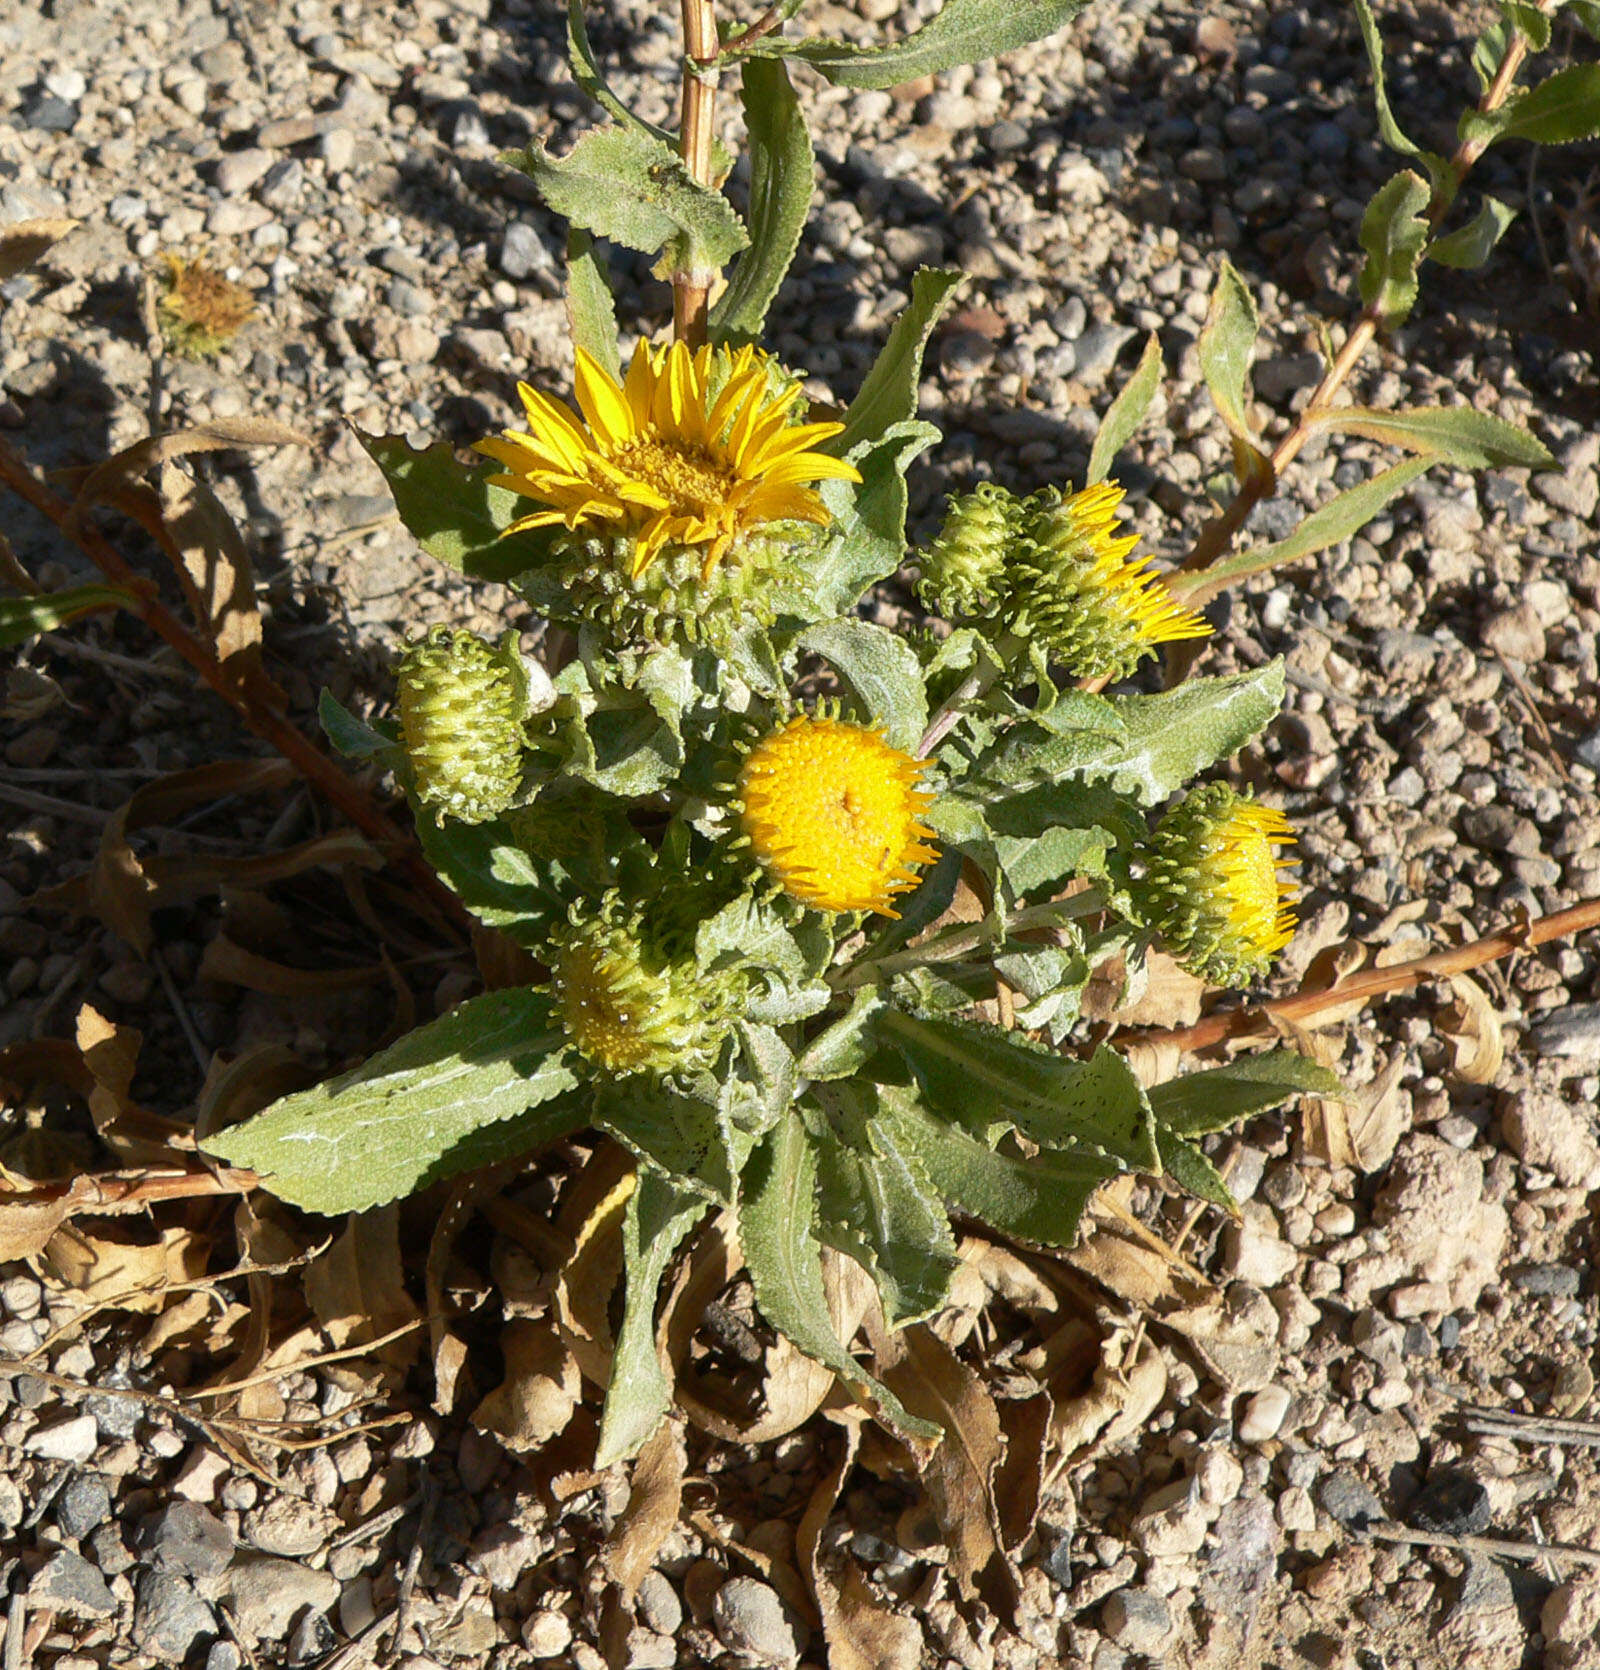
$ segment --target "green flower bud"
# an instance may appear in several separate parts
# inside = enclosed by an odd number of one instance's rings
[[[520,785],[525,721],[528,709],[528,680],[510,632],[497,648],[475,634],[435,626],[421,642],[409,646],[398,671],[398,688],[401,738],[411,765],[416,795],[422,803],[464,823],[481,823],[493,818],[513,804]]]
[[[999,484],[983,483],[970,494],[952,496],[940,533],[922,556],[919,593],[930,606],[947,619],[986,613],[1007,588],[1007,567],[1012,548],[1022,532],[1024,504]]]
[[[1194,790],[1165,815],[1156,828],[1145,856],[1145,874],[1135,886],[1135,900],[1172,955],[1194,975],[1220,984],[1241,985],[1263,974],[1292,936],[1297,921],[1290,904],[1295,892],[1279,870],[1292,862],[1277,850],[1294,842],[1294,832],[1283,814],[1238,794],[1225,784],[1209,784]]]
[[[1117,513],[1125,490],[1109,481],[1064,498],[1052,488],[1035,495],[1025,504],[1026,537],[1019,543],[1012,573],[1012,596],[1018,612],[1011,629],[1036,643],[1077,678],[1123,679],[1162,642],[1205,636],[1211,630],[1201,616],[1178,605],[1164,581],[1148,571],[1148,560],[1129,561],[1138,536],[1117,536]]]
[[[608,1075],[685,1073],[711,1065],[730,1029],[744,980],[700,972],[692,953],[692,934],[684,935],[669,908],[664,931],[654,926],[641,906],[628,907],[617,893],[610,893],[594,913],[574,906],[569,929],[560,941],[553,960],[552,988],[559,1017],[573,1043],[593,1067]]]

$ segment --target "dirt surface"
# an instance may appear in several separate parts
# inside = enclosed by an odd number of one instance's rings
[[[1038,1513],[977,1594],[962,1595],[925,1492],[871,1436],[828,1512],[846,1427],[823,1417],[758,1447],[689,1429],[681,1501],[626,1609],[609,1587],[630,1481],[590,1475],[595,1394],[546,1442],[506,1320],[543,1314],[541,1224],[581,1148],[440,1237],[438,1199],[352,1227],[306,1221],[267,1202],[202,1201],[79,1223],[0,1280],[0,1370],[0,1563],[6,1667],[147,1664],[725,1666],[825,1662],[809,1572],[830,1560],[851,1606],[898,1618],[855,1663],[1013,1670],[1132,1666],[1515,1667],[1600,1665],[1600,1485],[1595,1472],[1593,1206],[1600,1179],[1600,994],[1592,935],[1342,1019],[1304,1040],[1356,1087],[1351,1104],[1262,1119],[1216,1143],[1244,1216],[1200,1213],[1175,1256],[1190,1206],[1148,1184],[1116,1197],[1074,1267],[976,1246],[947,1343],[985,1376],[1021,1454],[1050,1385],[1056,1421]],[[571,376],[556,224],[494,157],[537,136],[560,148],[590,120],[564,69],[562,19],[527,0],[21,2],[0,24],[0,222],[66,213],[83,223],[36,269],[0,285],[0,427],[39,469],[71,471],[150,432],[251,415],[292,424],[311,445],[217,452],[191,461],[244,530],[262,595],[267,665],[307,732],[323,684],[358,711],[381,712],[395,647],[431,622],[541,630],[503,590],[464,584],[414,548],[354,430],[468,443],[510,420],[517,377],[560,391]],[[947,490],[989,475],[1023,489],[1082,474],[1098,417],[1154,330],[1167,360],[1165,397],[1117,470],[1150,549],[1181,558],[1227,450],[1199,380],[1195,341],[1221,257],[1239,265],[1263,309],[1255,389],[1270,437],[1318,378],[1316,319],[1348,317],[1361,207],[1384,177],[1355,22],[1339,5],[1195,8],[1169,1],[1093,7],[1060,38],[897,95],[809,88],[823,186],[772,344],[825,398],[851,395],[922,263],[958,263],[974,276],[931,352],[922,406],[946,437],[913,479],[913,518],[926,533]],[[1361,367],[1353,388],[1370,405],[1466,403],[1532,427],[1559,469],[1426,476],[1356,540],[1216,605],[1207,672],[1288,656],[1289,708],[1236,770],[1297,822],[1306,892],[1282,982],[1409,956],[1599,893],[1600,320],[1583,272],[1591,147],[1492,151],[1473,180],[1521,212],[1482,273],[1432,274],[1416,316]],[[305,850],[334,820],[289,774],[240,768],[188,796],[129,798],[172,772],[265,752],[136,622],[103,616],[50,635],[11,662],[0,729],[0,1044],[11,1049],[0,1162],[32,1180],[159,1159],[181,1130],[351,1061],[474,988],[466,940],[373,867]],[[1473,7],[1386,14],[1394,107],[1419,142],[1445,150],[1472,84]],[[255,295],[255,318],[211,363],[175,360],[149,335],[146,289],[165,252],[212,261]],[[672,20],[631,7],[594,20],[598,46],[646,117],[669,119],[676,91]],[[1312,446],[1249,532],[1266,542],[1381,456],[1362,442]],[[76,549],[9,498],[0,522],[21,563],[50,588],[93,578]],[[762,1354],[733,1288],[697,1361],[734,1386]],[[656,329],[671,301],[643,260],[621,259],[623,330]],[[463,1354],[453,1397],[418,1315],[441,1306]],[[131,522],[105,514],[111,537],[153,577],[164,565]],[[1544,67],[1596,49],[1560,24]],[[90,1066],[65,1072],[46,1039],[75,1040]],[[263,853],[297,853],[274,878],[237,867]],[[822,1552],[807,1551],[803,1515],[822,1501]],[[207,1283],[239,1262],[292,1270]],[[909,593],[890,585],[875,606],[901,619]]]

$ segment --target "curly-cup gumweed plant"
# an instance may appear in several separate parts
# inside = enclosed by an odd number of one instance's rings
[[[533,954],[543,977],[471,998],[341,1078],[283,1100],[208,1141],[287,1200],[324,1213],[360,1210],[583,1130],[608,1134],[635,1162],[624,1225],[624,1308],[601,1433],[602,1462],[634,1454],[670,1409],[672,1392],[654,1340],[660,1281],[678,1249],[713,1215],[732,1225],[762,1316],[906,1438],[937,1436],[868,1375],[833,1329],[822,1275],[824,1248],[863,1266],[893,1327],[940,1309],[957,1259],[951,1213],[1031,1243],[1070,1244],[1096,1185],[1126,1172],[1157,1174],[1226,1209],[1231,1198],[1198,1139],[1301,1090],[1336,1091],[1327,1071],[1281,1049],[1147,1089],[1116,1050],[1083,1043],[1079,1009],[1092,974],[1111,965],[1136,989],[1153,947],[1210,983],[1244,988],[1266,975],[1294,932],[1293,830],[1283,814],[1216,775],[1280,710],[1281,664],[1226,677],[1183,676],[1210,629],[1198,608],[1223,585],[1343,541],[1429,463],[1539,462],[1532,437],[1473,411],[1374,413],[1333,401],[1363,347],[1413,305],[1423,260],[1484,261],[1504,221],[1488,206],[1462,233],[1434,236],[1476,155],[1504,131],[1545,138],[1513,85],[1537,8],[1518,5],[1487,47],[1485,95],[1453,160],[1418,152],[1379,98],[1384,137],[1412,163],[1379,192],[1361,228],[1363,309],[1291,437],[1268,456],[1247,389],[1255,309],[1240,277],[1225,266],[1201,344],[1203,372],[1233,441],[1236,472],[1185,568],[1163,577],[1139,554],[1111,468],[1155,398],[1162,367],[1156,340],[1105,417],[1086,477],[953,493],[933,539],[908,550],[906,469],[940,439],[915,410],[922,351],[961,274],[924,269],[876,364],[842,413],[808,403],[805,366],[779,364],[760,343],[812,198],[813,158],[789,66],[853,87],[885,87],[1024,44],[1070,20],[1082,0],[953,0],[917,33],[872,47],[780,33],[794,3],[719,33],[707,0],[686,0],[682,130],[668,135],[635,117],[600,77],[575,0],[569,33],[575,74],[609,117],[558,160],[538,147],[510,159],[570,223],[569,299],[576,354],[570,390],[530,367],[516,425],[477,441],[475,459],[372,439],[403,518],[428,549],[469,576],[502,579],[576,646],[558,669],[525,663],[516,643],[436,628],[402,655],[394,723],[371,728],[324,697],[324,725],[340,750],[388,765],[407,792],[427,859],[475,916]],[[1410,456],[1320,508],[1278,547],[1226,554],[1249,512],[1316,427],[1392,442]],[[652,254],[675,291],[672,335],[621,346],[598,238]],[[936,630],[900,636],[862,615],[867,594],[906,565]],[[714,121],[718,83],[737,73],[750,152],[742,215],[721,188],[733,168]],[[1115,688],[1166,660],[1175,682]],[[1358,14],[1382,88],[1378,34],[1364,3]]]

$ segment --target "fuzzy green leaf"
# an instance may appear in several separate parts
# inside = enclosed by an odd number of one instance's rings
[[[1218,1206],[1237,1216],[1238,1206],[1222,1175],[1198,1146],[1164,1128],[1158,1128],[1158,1141],[1163,1167],[1167,1174],[1186,1193]]]
[[[1385,84],[1383,44],[1369,0],[1354,0],[1357,18],[1374,80],[1374,98],[1381,136],[1385,144],[1397,153],[1414,158],[1424,166],[1435,190],[1445,189],[1454,192],[1454,175],[1445,159],[1416,145],[1401,129],[1392,111]]]
[[[1551,37],[1551,17],[1537,5],[1528,3],[1524,0],[1499,0],[1503,15],[1526,41],[1533,52],[1538,53],[1548,49]]]
[[[1491,196],[1485,195],[1482,207],[1471,221],[1454,232],[1431,242],[1424,252],[1425,258],[1456,269],[1472,270],[1482,266],[1515,217],[1515,211]]]
[[[813,194],[815,161],[808,130],[785,66],[780,62],[751,59],[743,65],[741,93],[751,151],[749,210],[750,247],[740,258],[722,295],[710,311],[709,327],[712,340],[738,345],[759,340],[767,315],[795,254]]]
[[[578,1084],[563,1032],[543,991],[509,988],[469,1000],[445,1016],[412,1032],[352,1072],[287,1098],[206,1140],[206,1149],[229,1163],[262,1172],[272,1193],[308,1210],[336,1215],[380,1205],[504,1153],[489,1128],[536,1110],[530,1120],[497,1135],[514,1137],[518,1150],[538,1145],[589,1123],[582,1101],[566,1095]]]
[[[799,645],[826,660],[839,675],[870,719],[884,726],[888,742],[906,752],[915,748],[928,722],[927,696],[917,655],[905,639],[877,625],[853,616],[818,622],[801,635]]]
[[[1591,139],[1600,133],[1600,63],[1574,65],[1558,72],[1531,90],[1509,101],[1502,109],[1498,137],[1523,139],[1542,144],[1564,144]]]
[[[567,33],[568,55],[574,78],[580,88],[615,120],[625,128],[631,128],[665,146],[671,146],[674,138],[669,132],[636,116],[613,91],[605,79],[588,37],[585,16],[585,0],[567,0]]]
[[[1429,235],[1429,224],[1423,217],[1431,197],[1429,185],[1418,175],[1406,169],[1393,176],[1370,199],[1360,227],[1360,243],[1368,255],[1358,281],[1363,304],[1376,310],[1378,322],[1386,328],[1394,328],[1410,314],[1418,294],[1417,270]]]
[[[1247,284],[1230,262],[1224,259],[1201,332],[1198,349],[1201,371],[1216,409],[1231,433],[1247,439],[1253,434],[1246,410],[1249,399],[1249,372],[1259,331],[1259,313]]]
[[[1080,1146],[1130,1169],[1158,1169],[1153,1121],[1144,1095],[1122,1057],[1102,1047],[1086,1062],[1074,1060],[1025,1042],[1018,1034],[971,1021],[926,1020],[886,1008],[875,1022],[880,1037],[902,1053],[932,1112],[980,1131],[1012,1123],[1033,1141],[1052,1147]]]
[[[910,1415],[896,1397],[864,1371],[839,1340],[828,1308],[815,1229],[817,1156],[799,1115],[793,1111],[781,1119],[755,1151],[745,1172],[739,1235],[759,1308],[765,1319],[808,1356],[834,1371],[851,1394],[872,1408],[903,1437],[920,1446],[937,1439],[942,1429]]]
[[[1386,411],[1355,407],[1336,408],[1314,420],[1319,428],[1371,438],[1466,469],[1513,467],[1544,469],[1554,467],[1554,458],[1539,440],[1514,424],[1467,406],[1444,408]]]
[[[1398,493],[1439,461],[1433,455],[1404,461],[1339,494],[1304,518],[1289,537],[1268,547],[1234,553],[1195,575],[1192,583],[1182,590],[1183,601],[1193,606],[1202,603],[1244,577],[1271,570],[1302,559],[1351,538]]]
[[[582,348],[616,381],[621,382],[622,374],[614,300],[601,263],[595,252],[593,236],[575,227],[569,232],[567,258],[568,268],[566,302],[575,345]]]
[[[906,549],[905,524],[908,502],[905,472],[913,460],[939,439],[939,431],[930,424],[915,421],[894,425],[874,442],[866,442],[848,456],[863,478],[859,484],[833,480],[822,483],[819,493],[835,522],[830,535],[818,550],[803,557],[804,591],[775,594],[775,601],[797,620],[810,622],[849,614],[868,587],[898,570]]]
[[[550,538],[545,531],[530,531],[502,538],[510,524],[528,509],[528,501],[506,489],[489,485],[488,478],[500,472],[500,466],[486,463],[473,466],[461,465],[449,444],[440,441],[419,452],[399,436],[366,436],[357,432],[357,438],[386,477],[401,521],[431,556],[473,579],[508,581],[543,562]]]
[[[505,154],[501,160],[532,178],[548,206],[580,229],[649,255],[663,250],[669,269],[716,273],[750,241],[736,214],[724,196],[695,180],[677,154],[664,143],[632,128],[607,126],[582,134],[565,158],[555,159],[537,142],[524,151]]]
[[[802,58],[832,83],[862,89],[887,89],[962,65],[979,63],[1057,32],[1083,9],[1088,0],[948,0],[929,23],[900,40],[886,45],[867,47],[823,39],[790,40],[771,35],[743,50],[751,54]]]
[[[895,426],[912,420],[916,415],[923,357],[929,337],[953,294],[966,277],[955,269],[921,268],[913,277],[911,300],[891,330],[887,341],[846,413],[844,431],[827,444],[827,450],[850,459],[856,447],[883,439]]]
[[[812,1083],[854,1076],[859,1071],[877,1047],[877,1041],[871,1030],[872,1021],[883,1005],[882,995],[876,987],[865,987],[855,992],[849,1009],[809,1041],[797,1064],[799,1075]]]
[[[1503,17],[1477,37],[1471,55],[1471,63],[1482,90],[1487,92],[1504,61],[1506,52],[1514,36],[1514,27]],[[1469,110],[1461,118],[1461,129],[1465,128],[1469,120],[1483,116],[1481,112]],[[1489,113],[1490,119],[1497,119],[1500,112]]]
[[[528,950],[546,951],[551,930],[565,918],[570,898],[559,886],[560,872],[524,848],[503,818],[475,824],[440,817],[429,808],[415,808],[417,837],[430,864],[480,921],[503,932]]]
[[[1129,695],[1102,702],[1116,719],[1119,729],[1048,728],[1052,715],[1017,726],[979,761],[974,786],[996,788],[1078,774],[1104,781],[1148,808],[1165,800],[1203,770],[1238,751],[1270,722],[1282,706],[1284,666],[1278,658],[1258,669],[1222,678],[1192,678],[1160,695]]]
[[[1341,1098],[1345,1089],[1337,1076],[1305,1056],[1291,1050],[1273,1050],[1216,1068],[1189,1074],[1154,1087],[1146,1093],[1158,1124],[1181,1136],[1194,1137],[1220,1130],[1302,1093]]]
[[[344,757],[356,759],[390,758],[398,761],[402,751],[395,736],[365,723],[341,704],[325,687],[319,695],[318,720],[331,746]]]
[[[715,1108],[699,1098],[674,1090],[666,1083],[636,1073],[624,1079],[607,1079],[597,1086],[594,1102],[594,1123],[614,1135],[642,1159],[658,1166],[681,1186],[724,1205],[731,1204],[737,1188],[737,1177],[749,1145],[738,1141]]]
[[[1561,9],[1569,16],[1594,40],[1600,41],[1600,0],[1565,0],[1565,4]]]
[[[1043,1150],[1025,1159],[996,1152],[956,1125],[933,1116],[908,1092],[885,1086],[879,1115],[886,1132],[903,1147],[917,1155],[943,1199],[1005,1234],[1048,1245],[1069,1246],[1076,1235],[1081,1214],[1095,1188],[1121,1169],[1113,1159],[1083,1150]]]
[[[1071,876],[1099,877],[1104,874],[1106,851],[1119,845],[1129,850],[1146,832],[1143,816],[1105,784],[1069,781],[1040,784],[985,807],[985,818],[1002,871],[1016,899],[1021,900],[1039,890],[1053,890]]]
[[[1162,368],[1162,358],[1158,336],[1152,331],[1133,375],[1117,395],[1102,421],[1096,436],[1085,479],[1085,485],[1093,485],[1107,478],[1117,454],[1140,426],[1159,387]]]
[[[122,588],[99,584],[90,584],[60,591],[0,599],[0,647],[11,647],[89,614],[115,608],[137,609],[139,600]]]
[[[662,1277],[676,1249],[706,1213],[709,1204],[702,1195],[683,1189],[649,1165],[640,1165],[635,1188],[625,1207],[622,1231],[625,1295],[594,1465],[600,1470],[637,1455],[671,1409],[672,1393],[656,1344],[656,1307]]]
[[[819,1120],[816,1141],[818,1165],[818,1229],[822,1240],[861,1264],[875,1279],[891,1328],[922,1319],[946,1304],[951,1276],[959,1263],[947,1213],[918,1156],[874,1117],[877,1106],[876,1086],[844,1085],[818,1099],[827,1105],[828,1118]]]

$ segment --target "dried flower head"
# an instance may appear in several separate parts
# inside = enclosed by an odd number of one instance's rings
[[[575,1046],[594,1068],[611,1075],[684,1072],[710,1065],[729,1029],[738,983],[728,977],[706,975],[697,968],[692,952],[678,948],[674,932],[661,933],[638,906],[628,907],[617,894],[609,894],[594,914],[577,909],[553,959],[552,988],[559,1016]]]
[[[521,782],[528,686],[518,661],[513,633],[497,647],[469,632],[436,627],[404,654],[397,676],[401,738],[410,762],[417,796],[424,804],[466,823],[480,823],[495,817],[513,802]]]
[[[738,540],[766,524],[786,521],[825,524],[830,516],[809,483],[827,479],[860,480],[854,467],[815,448],[842,431],[838,423],[791,423],[790,416],[800,391],[793,383],[775,392],[770,358],[755,348],[691,350],[680,341],[659,349],[641,342],[620,386],[581,346],[577,351],[576,394],[582,418],[564,403],[519,384],[530,428],[480,442],[477,449],[506,467],[497,483],[544,505],[514,523],[509,531],[560,525],[577,534],[625,534],[631,545],[631,578],[638,579],[667,546],[695,547],[702,577],[708,578]]]
[[[1199,787],[1165,815],[1154,834],[1141,890],[1150,920],[1173,955],[1196,975],[1221,983],[1238,984],[1261,975],[1292,937],[1297,920],[1291,906],[1296,891],[1281,871],[1292,862],[1280,852],[1296,838],[1284,814],[1237,794],[1224,783]]]
[[[890,745],[877,730],[832,718],[800,715],[756,743],[747,754],[738,781],[740,827],[763,866],[788,895],[813,908],[831,912],[872,911],[895,918],[894,897],[918,885],[918,868],[939,856],[922,817],[933,797],[919,782],[927,764]]]
[[[164,271],[160,278],[161,292],[156,301],[157,320],[163,337],[172,352],[188,359],[212,358],[227,346],[255,312],[251,293],[200,261],[188,261],[170,252],[163,255]]]

